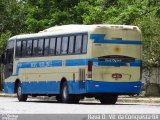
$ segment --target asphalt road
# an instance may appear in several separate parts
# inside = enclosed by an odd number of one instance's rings
[[[139,103],[117,103],[114,105],[101,105],[99,102],[95,101],[85,101],[81,102],[78,104],[66,104],[58,103],[55,101],[49,101],[41,100],[34,98],[30,98],[26,101],[28,102],[20,102],[16,99],[18,98],[8,97],[0,97],[0,114],[104,114],[129,114],[160,114],[160,104],[157,103],[153,104]]]

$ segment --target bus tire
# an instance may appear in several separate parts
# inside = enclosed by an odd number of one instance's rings
[[[118,95],[110,95],[108,96],[103,97],[105,96],[103,96],[99,98],[99,99],[102,105],[103,104],[115,104],[117,101]]]
[[[22,93],[21,83],[19,82],[17,85],[16,89],[17,97],[20,102],[25,102],[27,100],[28,96],[28,95]]]
[[[69,93],[67,82],[63,82],[62,84],[61,91],[61,99],[62,103],[69,103],[70,102],[70,98]]]
[[[61,98],[60,99],[62,103],[78,103],[79,101],[78,97],[75,95],[71,95],[70,96],[68,87],[67,82],[63,82],[62,84],[61,91]]]

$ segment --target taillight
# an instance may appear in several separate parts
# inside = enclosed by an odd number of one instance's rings
[[[88,78],[92,78],[92,61],[88,61]]]
[[[112,74],[112,78],[122,78],[122,74],[114,73],[116,74]]]

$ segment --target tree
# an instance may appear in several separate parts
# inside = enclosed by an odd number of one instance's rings
[[[7,41],[9,37],[17,34],[24,33],[26,30],[26,26],[23,21],[24,21],[26,12],[22,2],[20,0],[19,2],[16,0],[0,0],[0,55],[3,52],[6,47]]]
[[[28,12],[26,21],[25,22],[28,26],[28,31],[31,32],[37,32],[49,27],[57,25],[69,24],[74,23],[75,18],[74,17],[74,12],[73,10],[75,6],[79,1],[79,0],[46,0],[26,0],[26,2],[25,4]]]
[[[0,0],[0,33],[2,33],[8,31],[8,30],[12,32],[13,35],[17,34],[24,33],[26,29],[26,27],[23,21],[24,21],[26,13],[25,9],[22,3],[21,2],[17,2],[17,0]]]

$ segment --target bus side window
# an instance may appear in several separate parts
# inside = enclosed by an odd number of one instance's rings
[[[61,44],[62,38],[60,37],[57,38],[56,51],[56,55],[61,53]]]
[[[31,56],[32,54],[32,40],[28,40],[27,43],[27,56]]]
[[[14,49],[14,40],[12,40],[8,42],[7,49],[7,56],[5,55],[4,54],[3,59],[6,60],[2,62],[7,63],[13,63],[13,59]]]
[[[37,56],[38,50],[38,40],[33,40],[33,56]]]
[[[44,47],[44,55],[48,55],[49,53],[49,38],[45,38]]]
[[[50,39],[50,43],[49,54],[51,55],[55,55],[55,50],[56,38],[52,38]]]
[[[41,55],[39,56],[43,55],[43,49],[44,43],[44,39],[40,38],[42,39],[39,39],[38,44],[38,55]]]
[[[21,41],[17,41],[16,44],[16,57],[21,57],[21,50],[22,52],[21,47]]]
[[[75,37],[74,36],[70,36],[69,39],[69,45],[68,54],[73,54],[74,53],[74,49],[75,39],[74,41]]]
[[[81,53],[82,45],[82,35],[77,35],[76,38],[75,49],[75,53]]]
[[[68,50],[68,37],[63,37],[62,44],[62,50],[61,54],[67,54]]]
[[[83,40],[82,49],[82,53],[87,53],[87,47],[88,39],[88,35],[84,34],[86,35],[83,35]]]
[[[22,57],[25,57],[26,55],[26,46],[27,48],[26,44],[27,45],[26,41],[22,41]]]

